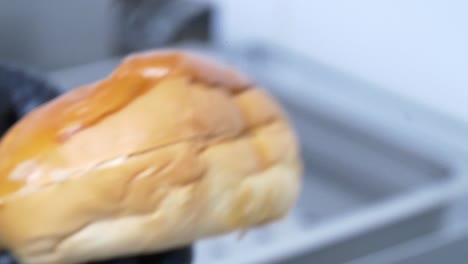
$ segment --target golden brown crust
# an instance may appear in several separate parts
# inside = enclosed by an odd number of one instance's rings
[[[297,143],[293,132],[280,106],[267,93],[251,85],[247,79],[229,69],[188,53],[164,51],[135,55],[125,60],[108,79],[73,91],[36,111],[24,119],[8,133],[0,145],[0,243],[14,252],[26,264],[78,263],[122,255],[156,251],[186,244],[196,239],[270,222],[285,215],[294,202],[299,191],[301,167]],[[146,80],[142,73],[146,71],[150,75],[158,75],[157,79]]]
[[[74,90],[44,106],[23,119],[4,138],[0,148],[0,156],[5,159],[0,164],[0,198],[23,187],[28,182],[24,181],[11,181],[9,176],[18,163],[33,159],[39,159],[58,148],[62,148],[62,143],[68,140],[76,134],[115,113],[154,87],[163,80],[179,76],[187,77],[194,81],[212,85],[219,85],[231,93],[241,92],[249,86],[248,79],[224,66],[192,54],[166,50],[130,56],[106,79]]]

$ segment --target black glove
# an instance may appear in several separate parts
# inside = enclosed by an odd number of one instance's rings
[[[3,65],[0,65],[0,135],[1,135],[18,120],[26,114],[40,105],[54,98],[59,95],[59,90],[42,78],[32,73],[16,67]]]
[[[193,253],[192,246],[188,246],[183,248],[177,249],[156,254],[129,257],[119,258],[104,261],[94,262],[88,264],[188,264],[192,263]],[[17,263],[12,255],[5,251],[0,252],[0,264],[17,264]]]
[[[161,253],[124,258],[121,258],[104,261],[98,262],[93,262],[89,264],[188,264],[192,263],[193,253],[192,246],[188,246],[181,248],[172,250]]]
[[[16,67],[0,65],[0,136],[2,135],[21,118],[32,110],[58,96],[59,96],[59,89],[41,77]],[[120,258],[94,263],[109,264],[190,264],[192,261],[192,246],[188,246],[183,248],[156,254]],[[0,251],[0,264],[15,264],[17,263],[12,255],[5,251]]]

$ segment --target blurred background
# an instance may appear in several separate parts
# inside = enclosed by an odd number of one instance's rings
[[[399,93],[432,103],[437,107],[464,117],[468,111],[461,109],[468,92],[465,88],[468,81],[468,54],[466,50],[468,40],[466,11],[468,4],[462,0],[435,1],[413,0],[380,1],[362,0],[349,1],[267,0],[248,1],[244,0],[217,0],[171,1],[158,0],[148,1],[109,0],[95,1],[90,0],[74,1],[47,0],[33,1],[20,0],[16,1],[2,1],[0,8],[0,59],[5,60],[24,62],[46,70],[51,70],[105,59],[128,50],[171,42],[185,34],[205,38],[208,33],[211,41],[224,45],[263,40],[283,45],[310,57],[319,59],[363,77],[384,84],[391,89],[398,89]],[[448,93],[453,94],[452,102],[437,100]],[[198,33],[192,33],[195,27]]]
[[[104,77],[128,53],[152,48],[180,46],[195,49],[226,61],[247,72],[270,89],[287,107],[298,130],[307,164],[305,187],[297,209],[285,221],[258,231],[241,242],[227,236],[201,242],[197,249],[197,263],[311,263],[329,264],[340,263],[466,263],[468,256],[468,213],[465,171],[468,155],[468,104],[468,2],[461,0],[434,1],[372,0],[341,1],[275,0],[80,0],[0,1],[0,63],[33,71],[61,91]]]

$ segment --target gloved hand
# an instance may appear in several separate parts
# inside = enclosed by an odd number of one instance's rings
[[[0,135],[1,135],[18,120],[26,114],[40,105],[54,98],[59,95],[58,89],[42,78],[32,73],[16,67],[3,65],[0,65]]]
[[[60,95],[59,89],[41,77],[16,67],[0,65],[0,136],[2,135],[21,118],[35,108]],[[190,264],[192,261],[192,245],[182,248],[161,253],[142,256],[135,256],[123,258],[119,258],[98,262],[92,262],[98,264]],[[0,264],[16,264],[14,257],[6,251],[0,251]]]
[[[188,246],[182,248],[169,251],[161,253],[141,256],[136,256],[120,258],[97,262],[93,262],[88,264],[188,264],[192,263],[193,253],[192,246]],[[13,256],[6,251],[2,251],[0,254],[0,264],[17,264],[17,263]]]
[[[94,262],[89,264],[190,264],[192,261],[193,254],[191,246],[181,248],[161,253],[141,256],[137,256],[125,258],[121,258],[99,262]]]

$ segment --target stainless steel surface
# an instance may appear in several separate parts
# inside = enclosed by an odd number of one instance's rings
[[[442,228],[449,204],[463,189],[460,174],[464,169],[466,150],[458,148],[466,129],[445,118],[387,94],[381,93],[372,86],[319,64],[303,61],[274,50],[252,49],[230,52],[203,49],[203,51],[220,58],[250,73],[282,101],[289,111],[300,137],[306,164],[306,172],[302,196],[297,206],[287,218],[275,224],[250,231],[240,240],[237,233],[202,241],[197,246],[197,263],[314,263],[327,264],[342,263],[403,242],[437,232]],[[108,62],[52,73],[51,77],[67,89],[106,76],[119,60],[113,60]]]
[[[414,252],[403,258],[395,262],[391,262],[394,264],[437,264],[441,263],[458,264],[463,264],[467,263],[468,257],[468,224],[455,236],[448,237],[442,238],[431,245],[430,250],[418,251]]]
[[[190,40],[207,41],[211,40],[212,14],[211,6],[203,1],[181,0],[142,0],[138,1],[130,0],[118,0],[114,2],[118,11],[117,28],[118,32],[118,43],[121,51],[126,52],[171,45],[178,42]]]
[[[465,263],[468,258],[468,253],[467,248],[468,244],[468,193],[461,197],[453,205],[450,212],[445,219],[444,227],[438,231],[425,236],[416,238],[392,247],[384,249],[346,263],[347,264],[432,264],[445,263],[452,264]],[[468,180],[465,176],[465,182],[460,184],[468,185]]]
[[[106,59],[115,54],[116,38],[116,20],[112,3],[115,0],[103,0],[99,1],[91,0],[70,1],[54,0],[31,1],[27,0],[17,0],[13,1],[0,1],[0,61],[21,64],[36,68],[42,71],[58,69]]]
[[[345,264],[433,264],[446,263],[451,264],[466,263],[468,256],[468,221],[465,221],[464,225],[456,227],[456,232],[440,232],[406,242],[391,248],[386,249]]]

